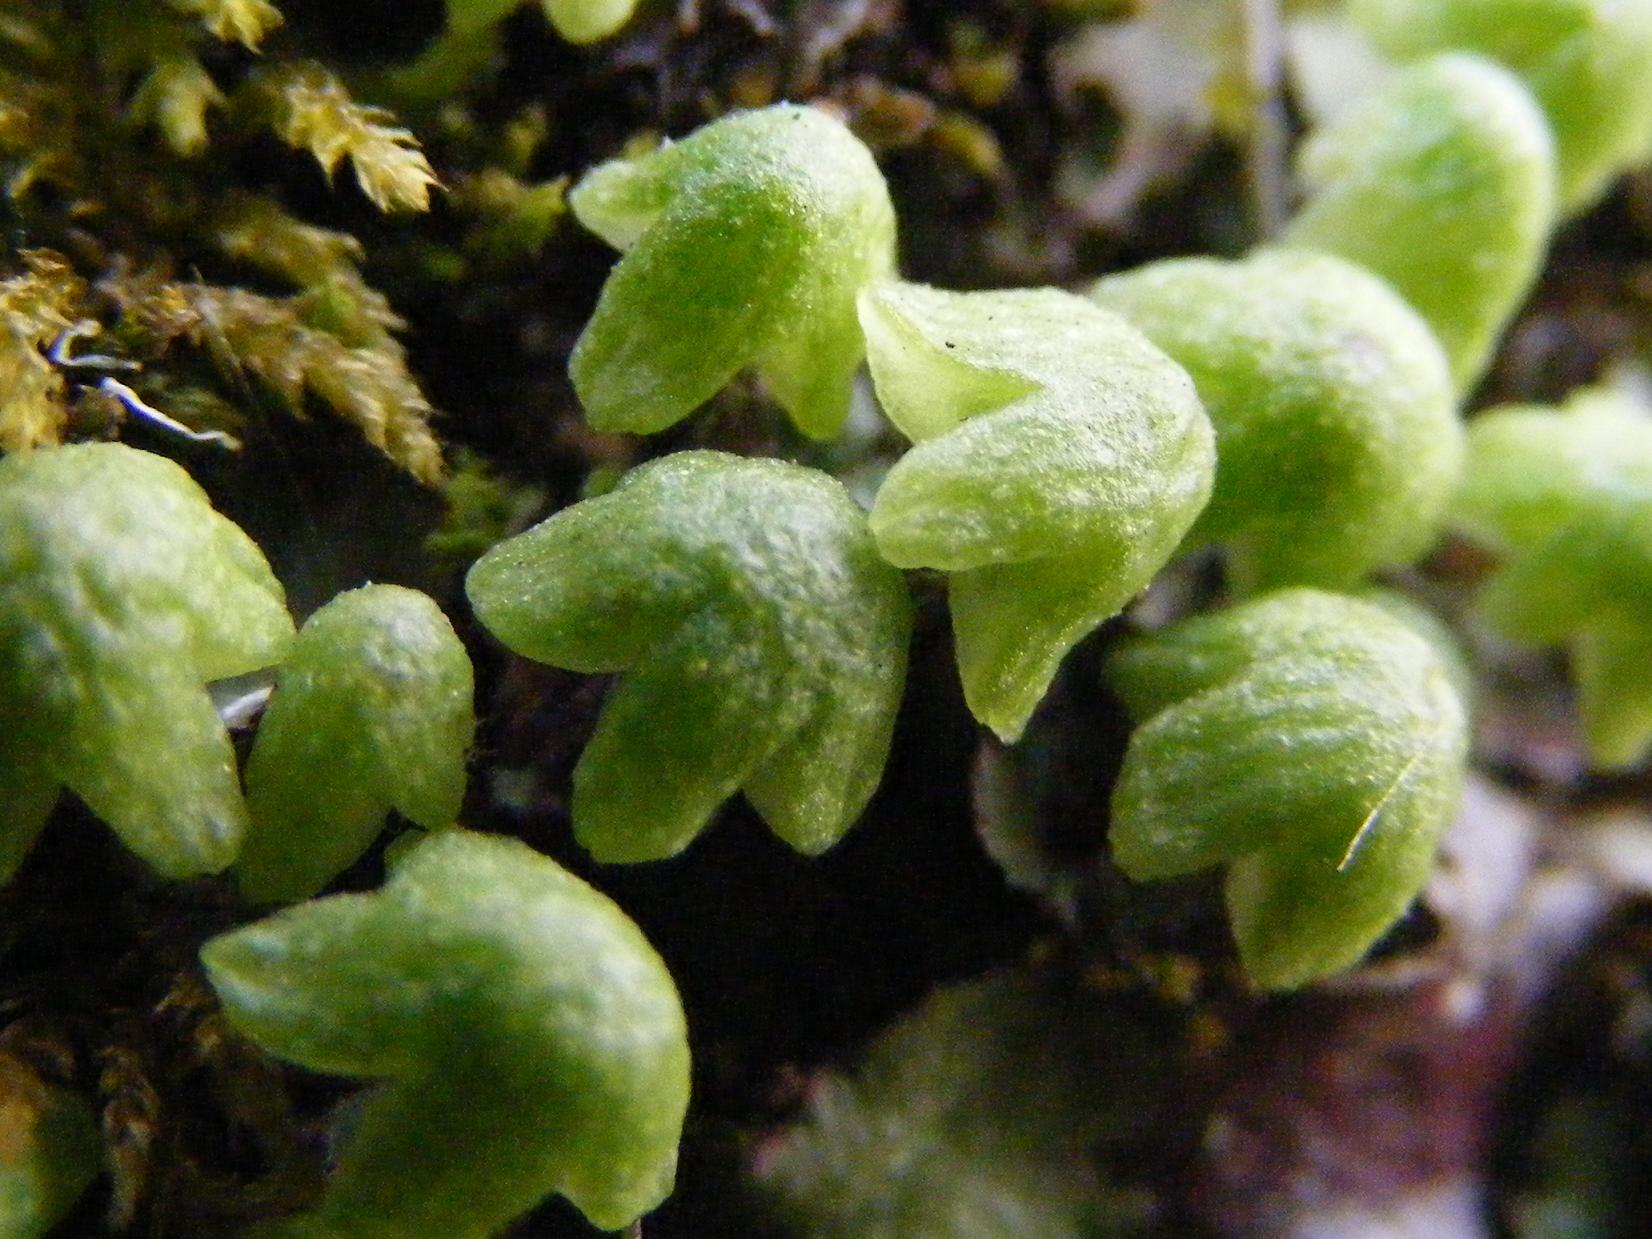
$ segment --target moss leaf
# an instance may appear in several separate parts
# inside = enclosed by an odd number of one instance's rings
[[[1174,552],[1208,498],[1215,465],[1212,430],[1186,373],[1121,318],[1073,295],[1053,290],[961,294],[891,282],[866,293],[861,310],[876,391],[889,417],[917,443],[889,473],[874,503],[870,522],[881,552],[896,565],[947,571],[960,670],[971,711],[1006,740],[1017,737],[1069,649],[1142,589]]]

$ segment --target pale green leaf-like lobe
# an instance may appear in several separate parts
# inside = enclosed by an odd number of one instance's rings
[[[1480,375],[1505,324],[1522,301],[1538,273],[1555,219],[1554,144],[1546,121],[1526,87],[1508,71],[1481,57],[1455,54],[1436,57],[1400,72],[1305,143],[1301,167],[1310,192],[1306,204],[1281,238],[1288,245],[1333,253],[1367,268],[1390,283],[1428,322],[1446,351],[1458,387],[1465,390]]]
[[[49,806],[48,786],[68,786],[138,854],[165,877],[184,877],[221,870],[234,859],[247,818],[231,744],[204,686],[212,680],[253,671],[279,661],[293,632],[281,589],[257,548],[237,527],[213,511],[204,493],[176,463],[120,445],[100,444],[41,450],[0,460],[0,730],[20,771],[5,778],[18,798],[8,797],[0,824],[9,842],[1,850],[15,863]]]
[[[602,1229],[619,1229],[660,1203],[671,1189],[689,1088],[689,1055],[682,1009],[668,971],[635,925],[605,897],[518,841],[448,830],[400,854],[381,891],[314,900],[208,942],[201,957],[232,1024],[272,1053],[312,1070],[379,1079],[315,1211],[266,1230],[289,1239],[489,1239],[552,1192],[564,1195]]]
[[[1457,810],[1468,745],[1467,719],[1448,664],[1413,624],[1370,602],[1314,590],[1292,588],[1128,642],[1108,663],[1108,678],[1138,721],[1113,798],[1111,845],[1116,862],[1133,878],[1152,881],[1226,863],[1228,906],[1242,961],[1253,983],[1267,989],[1289,989],[1352,965],[1408,907],[1431,869],[1440,835]]]
[[[1470,424],[1467,471],[1452,514],[1463,533],[1501,556],[1503,564],[1482,589],[1476,604],[1485,621],[1510,639],[1532,643],[1565,643],[1571,651],[1586,739],[1592,759],[1603,768],[1637,765],[1652,747],[1652,543],[1652,418],[1628,396],[1607,391],[1582,391],[1561,410],[1522,406],[1492,410]]]
[[[615,33],[629,20],[637,5],[638,0],[543,0],[544,10],[552,25],[562,37],[576,44],[587,44],[606,38]]]
[[[842,124],[813,108],[781,105],[730,115],[650,154],[599,165],[569,194],[569,205],[582,224],[626,252],[612,273],[569,364],[574,385],[594,427],[650,434],[685,418],[743,370],[754,370],[804,433],[823,438],[836,434],[847,414],[852,379],[865,350],[855,315],[856,294],[893,270],[895,221],[883,178],[867,149]]]
[[[1228,544],[1238,580],[1261,591],[1290,584],[1349,587],[1377,568],[1407,563],[1433,541],[1462,467],[1462,436],[1447,362],[1429,329],[1388,286],[1358,267],[1331,256],[1297,251],[1263,251],[1239,263],[1198,258],[1164,261],[1100,281],[1091,294],[1098,303],[1120,313],[1190,372],[1217,434],[1215,491],[1188,540]]]
[[[1567,214],[1581,210],[1599,198],[1612,178],[1652,156],[1652,3],[1644,0],[1420,0],[1353,0],[1349,14],[1383,51],[1404,61],[1448,50],[1477,52],[1501,63],[1521,77],[1541,102],[1555,135],[1561,205]]]
[[[582,502],[488,552],[471,570],[466,587],[479,619],[506,645],[529,658],[585,672],[623,672],[574,775],[573,819],[578,838],[601,861],[663,859],[687,846],[723,801],[742,789],[775,832],[799,850],[814,854],[833,844],[857,818],[880,779],[904,679],[912,607],[902,575],[880,559],[863,515],[836,481],[811,469],[708,452],[685,452],[634,470],[608,495]]]
[[[448,827],[457,819],[466,783],[466,760],[475,729],[473,673],[468,655],[441,610],[424,594],[397,586],[372,585],[336,597],[307,620],[279,674],[278,686],[261,721],[245,775],[252,828],[234,868],[243,894],[254,902],[291,902],[313,894],[367,850],[391,808],[431,831]]]
[[[972,713],[1008,741],[1017,737],[1069,649],[1141,590],[1175,550],[1209,496],[1214,466],[1213,433],[1186,374],[1117,315],[1060,290],[954,293],[911,284],[887,282],[862,296],[861,314],[874,384],[886,413],[916,444],[888,474],[871,512],[871,526],[881,552],[896,566],[947,571],[961,678]]]

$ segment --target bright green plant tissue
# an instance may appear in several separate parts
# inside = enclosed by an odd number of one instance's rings
[[[882,176],[865,147],[842,124],[813,108],[784,105],[730,115],[647,155],[605,163],[586,175],[568,201],[579,221],[625,253],[604,288],[595,313],[575,348],[570,365],[573,383],[594,427],[650,434],[684,418],[746,368],[754,369],[803,432],[819,438],[834,435],[847,415],[852,378],[864,355],[854,300],[863,287],[893,272],[895,219]]]
[[[1468,745],[1467,719],[1448,664],[1412,624],[1371,602],[1314,590],[1284,590],[1125,644],[1108,663],[1108,678],[1138,721],[1113,798],[1110,844],[1119,866],[1137,880],[1162,879],[1225,863],[1228,910],[1246,973],[1262,988],[1289,989],[1353,964],[1409,905],[1431,870],[1439,837],[1457,809]]]
[[[42,826],[61,785],[70,788],[140,856],[165,877],[218,872],[233,861],[246,827],[246,814],[230,740],[206,690],[206,683],[278,663],[293,634],[282,590],[259,551],[240,529],[212,509],[203,491],[172,461],[114,443],[37,450],[0,459],[0,874],[10,876]]]
[[[1511,407],[1491,411],[1471,423],[1467,475],[1454,507],[1454,519],[1465,534],[1503,556],[1502,566],[1481,591],[1476,603],[1487,622],[1511,639],[1536,643],[1564,642],[1571,651],[1585,736],[1594,762],[1610,769],[1639,763],[1652,745],[1652,418],[1628,396],[1607,391],[1586,391],[1575,395],[1565,408]]]
[[[610,494],[583,502],[493,549],[473,567],[466,586],[478,617],[507,646],[532,659],[585,672],[623,672],[574,775],[573,824],[581,842],[603,861],[629,861],[665,858],[687,846],[723,801],[740,789],[775,831],[798,850],[814,854],[833,844],[856,819],[881,777],[904,680],[912,608],[903,577],[878,556],[863,515],[836,481],[815,471],[784,463],[686,451],[634,470]]]
[[[1120,317],[1057,290],[956,293],[905,283],[887,283],[865,293],[860,304],[873,380],[886,414],[916,444],[887,475],[870,517],[880,551],[896,566],[946,571],[961,675],[970,710],[1005,739],[1017,738],[1069,649],[1144,587],[1173,553],[1209,496],[1214,468],[1213,432],[1186,373]]]
[[[1612,178],[1652,155],[1652,1],[1638,0],[1352,0],[1349,13],[1383,51],[1404,61],[1448,50],[1477,52],[1501,63],[1521,77],[1542,104],[1555,134],[1561,208],[1568,212],[1582,209],[1598,198]]]
[[[261,721],[245,775],[252,829],[234,869],[244,895],[255,902],[293,901],[311,896],[362,854],[377,834],[391,808],[429,830],[454,824],[465,791],[467,757],[475,729],[473,672],[468,654],[435,602],[420,592],[391,585],[371,585],[336,597],[306,621],[279,676],[277,688]]]
[[[1462,438],[1448,365],[1430,330],[1388,286],[1360,268],[1329,255],[1265,250],[1239,263],[1192,257],[1162,262],[1100,281],[1091,294],[1099,303],[1122,314],[1190,372],[1216,430],[1218,464],[1214,492],[1189,540],[1229,543],[1240,581],[1260,590],[1290,584],[1348,587],[1377,567],[1407,563],[1432,542],[1461,470]]]
[[[316,1210],[261,1231],[272,1239],[488,1239],[553,1191],[567,1197],[599,1227],[616,1230],[659,1204],[671,1190],[689,1087],[689,1053],[680,1001],[666,968],[634,924],[606,898],[517,840],[447,830],[400,855],[383,890],[314,900],[207,942],[201,959],[232,1023],[268,1051],[313,1071],[378,1079]]]
[[[1282,239],[1291,246],[1327,251],[1365,267],[1386,280],[1424,317],[1443,344],[1459,388],[1469,388],[1487,363],[1502,330],[1536,278],[1555,219],[1555,156],[1548,124],[1526,87],[1509,72],[1481,56],[1441,55],[1402,71],[1305,144],[1300,165],[1310,196]]]

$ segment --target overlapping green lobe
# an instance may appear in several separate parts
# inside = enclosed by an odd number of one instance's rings
[[[1299,584],[1341,587],[1353,584],[1377,567],[1407,562],[1432,542],[1461,469],[1462,439],[1447,362],[1429,329],[1386,284],[1343,259],[1301,251],[1263,251],[1239,263],[1197,258],[1162,262],[1103,280],[1091,291],[1095,301],[1122,314],[1190,373],[1216,430],[1218,463],[1214,492],[1188,540],[1229,543],[1238,579],[1257,589]]]
[[[637,0],[543,0],[544,10],[558,33],[571,42],[582,44],[592,43],[616,33],[629,19],[637,6]]]
[[[1536,643],[1565,642],[1571,650],[1585,735],[1594,762],[1607,768],[1640,762],[1652,745],[1652,418],[1627,396],[1606,391],[1586,391],[1574,396],[1565,408],[1507,407],[1480,416],[1469,428],[1468,470],[1454,505],[1453,520],[1467,535],[1503,556],[1502,566],[1481,591],[1476,604],[1490,624],[1511,639]]]
[[[1225,863],[1229,914],[1246,973],[1262,988],[1291,988],[1353,964],[1408,906],[1430,872],[1439,837],[1458,807],[1468,741],[1466,715],[1446,662],[1412,625],[1370,602],[1314,590],[1283,590],[1127,643],[1108,663],[1108,678],[1140,725],[1132,737],[1113,797],[1111,847],[1120,867],[1137,880],[1161,879]]]
[[[633,861],[668,857],[688,845],[722,802],[740,789],[778,835],[803,852],[822,852],[851,826],[879,782],[903,685],[912,608],[904,579],[878,556],[863,515],[837,481],[789,463],[686,451],[634,470],[609,494],[576,505],[487,553],[471,571],[466,587],[479,619],[508,646],[529,658],[585,672],[623,672],[574,775],[573,816],[577,836],[600,860]]]
[[[114,443],[41,450],[0,459],[0,871],[9,876],[42,826],[60,785],[70,788],[157,872],[172,878],[215,872],[232,862],[246,827],[246,815],[230,741],[206,690],[207,682],[256,670],[279,661],[293,633],[282,590],[256,547],[235,525],[213,511],[204,492],[172,461]]]
[[[473,673],[468,654],[439,608],[424,593],[395,586],[371,585],[336,597],[306,621],[280,673],[277,689],[261,721],[245,775],[252,828],[234,868],[244,896],[256,902],[291,901],[311,896],[370,846],[390,809],[431,830],[453,825],[465,792],[467,755],[474,734]]]
[[[268,1051],[313,1071],[383,1080],[361,1114],[316,1210],[266,1232],[289,1239],[488,1239],[551,1192],[563,1194],[603,1229],[617,1229],[658,1204],[670,1192],[689,1087],[689,1056],[682,1008],[668,971],[635,925],[605,897],[518,841],[455,830],[433,835],[400,855],[382,891],[314,900],[207,942],[201,959],[232,1023]]]
[[[1310,196],[1283,236],[1285,244],[1333,253],[1364,267],[1389,282],[1426,320],[1443,346],[1460,389],[1479,377],[1503,328],[1537,276],[1555,218],[1555,156],[1548,124],[1528,90],[1510,72],[1479,56],[1439,55],[1400,72],[1304,145],[1301,166]]]
[[[574,349],[569,371],[593,426],[649,434],[687,416],[744,369],[753,368],[803,432],[819,438],[835,435],[848,411],[852,378],[864,355],[854,304],[860,290],[893,270],[895,222],[884,181],[867,149],[841,124],[814,108],[782,105],[730,115],[648,155],[604,163],[584,177],[568,198],[578,220],[625,253],[604,288],[594,315]]]
[[[946,571],[964,693],[974,714],[1007,740],[1018,736],[1069,648],[1142,589],[1175,550],[1209,496],[1214,468],[1213,432],[1186,373],[1120,317],[1071,294],[1052,290],[958,293],[890,282],[864,293],[860,306],[873,380],[885,412],[916,444],[887,475],[870,517],[880,551],[895,565]]]
[[[1643,0],[1353,0],[1349,13],[1383,51],[1404,61],[1448,50],[1475,52],[1496,60],[1520,76],[1540,101],[1555,135],[1561,207],[1568,213],[1584,208],[1598,198],[1612,178],[1652,155],[1652,3]]]

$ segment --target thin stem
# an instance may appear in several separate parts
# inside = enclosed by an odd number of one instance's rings
[[[1247,152],[1247,171],[1256,230],[1264,240],[1276,234],[1285,224],[1288,207],[1286,171],[1288,126],[1282,94],[1284,42],[1279,0],[1243,0],[1246,82],[1252,111]]]

